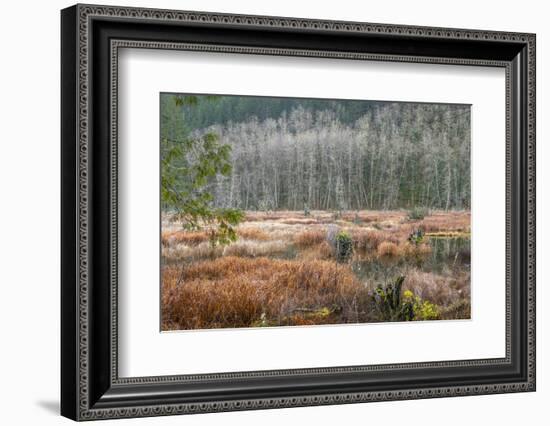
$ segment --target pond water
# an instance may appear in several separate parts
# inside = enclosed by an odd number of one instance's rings
[[[350,265],[352,270],[359,279],[363,281],[368,278],[376,280],[388,281],[398,275],[405,267],[412,266],[417,267],[425,272],[433,272],[440,273],[444,268],[455,269],[455,268],[466,269],[470,268],[470,237],[430,237],[429,242],[432,248],[431,252],[428,256],[423,258],[419,265],[414,259],[395,258],[397,259],[354,259]]]
[[[460,265],[469,266],[470,264],[470,247],[471,241],[469,237],[430,237],[430,243],[432,247],[432,252],[429,261],[431,267],[436,270],[445,265],[449,266],[449,262],[454,266]]]

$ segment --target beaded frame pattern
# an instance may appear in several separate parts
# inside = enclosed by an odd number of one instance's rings
[[[78,378],[78,419],[84,420],[181,414],[364,402],[529,391],[535,389],[535,36],[531,34],[332,21],[164,10],[86,5],[78,5],[78,158],[77,162],[78,192]],[[472,386],[458,386],[373,392],[339,393],[298,397],[284,397],[201,403],[180,403],[132,408],[90,409],[88,384],[89,364],[88,305],[88,198],[88,152],[89,70],[88,65],[90,20],[95,17],[111,17],[157,21],[167,21],[249,26],[260,28],[285,28],[366,33],[409,35],[417,37],[519,42],[527,45],[528,67],[527,84],[528,110],[528,183],[527,198],[528,206],[527,289],[528,319],[527,328],[528,377],[527,382]],[[506,62],[442,58],[420,58],[412,56],[380,55],[303,50],[295,50],[119,40],[111,40],[111,157],[113,161],[111,172],[111,275],[112,296],[111,303],[111,336],[112,342],[111,377],[112,383],[160,383],[231,378],[301,375],[311,373],[333,373],[382,370],[387,369],[483,365],[510,362],[510,227],[511,187],[510,182],[511,140],[509,124],[510,110],[510,68]],[[117,198],[117,125],[117,67],[118,49],[123,47],[205,51],[246,54],[284,55],[405,62],[441,63],[462,65],[498,66],[506,68],[506,172],[506,222],[507,226],[506,267],[506,358],[425,363],[382,365],[353,367],[330,367],[317,369],[283,370],[202,375],[118,378],[117,369],[117,222],[116,202]]]

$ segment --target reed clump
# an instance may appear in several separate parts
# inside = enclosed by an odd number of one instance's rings
[[[183,268],[172,266],[165,267],[163,271],[162,311],[163,329],[186,329],[254,326],[262,317],[271,325],[299,325],[311,322],[330,323],[355,322],[365,311],[369,296],[367,290],[349,269],[339,267],[333,262],[322,260],[297,262],[265,258],[248,259],[237,257],[223,257],[218,259],[202,261]],[[318,314],[324,311],[326,315]]]

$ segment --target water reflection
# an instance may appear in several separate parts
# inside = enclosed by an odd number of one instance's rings
[[[444,268],[451,269],[470,269],[470,238],[466,237],[429,237],[429,243],[432,249],[431,253],[423,257],[419,263],[415,258],[410,258],[397,257],[392,259],[366,258],[358,257],[353,260],[350,265],[353,272],[361,281],[365,281],[367,278],[379,281],[386,281],[393,278],[400,273],[404,267],[412,266],[420,269],[425,272],[432,272],[441,273]]]
[[[463,266],[470,267],[470,238],[458,237],[430,237],[430,243],[432,247],[432,252],[430,258],[429,264],[430,269],[439,271],[443,266],[454,267],[462,265]]]

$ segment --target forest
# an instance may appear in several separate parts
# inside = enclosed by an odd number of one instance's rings
[[[204,102],[205,106],[196,110],[188,106],[185,112],[189,123],[205,123],[207,127],[189,127],[197,134],[204,132],[216,133],[223,142],[231,147],[232,176],[219,175],[210,184],[217,206],[241,208],[245,210],[299,210],[305,208],[325,210],[410,208],[418,205],[446,210],[470,208],[470,107],[465,105],[392,103],[384,102],[332,101],[242,97],[223,97],[219,102]],[[216,123],[217,114],[224,119]],[[238,121],[246,116],[246,121]]]
[[[189,95],[163,93],[160,97],[162,248],[162,330],[231,327],[246,327],[469,318],[470,184],[470,105],[209,95]]]

